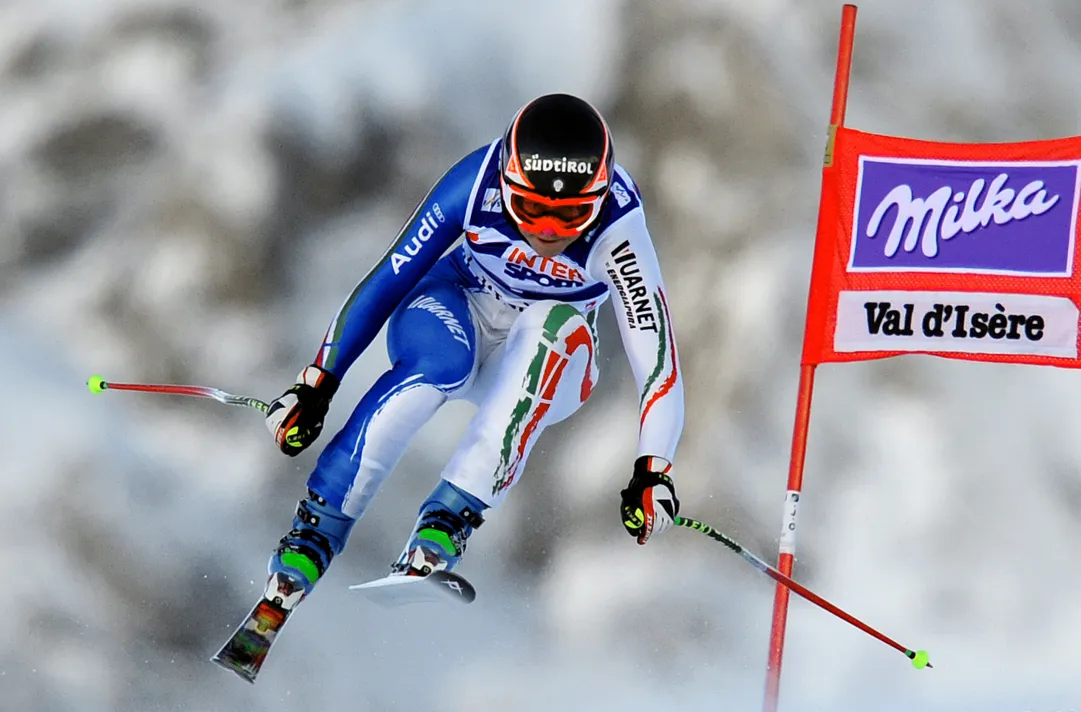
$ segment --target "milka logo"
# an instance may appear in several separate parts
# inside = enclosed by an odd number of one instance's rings
[[[592,162],[578,161],[564,157],[556,159],[541,159],[539,154],[534,154],[523,161],[524,170],[529,171],[590,174],[593,173]]]
[[[893,257],[900,248],[907,252],[914,252],[919,242],[923,256],[936,257],[939,251],[939,240],[949,240],[961,233],[968,234],[989,226],[991,222],[1001,225],[1044,214],[1060,201],[1060,195],[1055,195],[1049,198],[1042,179],[1030,181],[1018,191],[1005,187],[1010,175],[1004,172],[994,178],[978,207],[986,182],[981,178],[974,180],[968,190],[955,192],[951,186],[943,186],[924,199],[914,197],[910,186],[906,184],[897,186],[886,195],[874,210],[866,229],[867,238],[877,238],[883,221],[891,208],[897,207],[897,214],[884,246],[885,257]],[[921,224],[923,228],[922,241],[920,237]]]
[[[391,255],[392,268],[395,274],[399,274],[403,265],[411,261],[421,250],[424,244],[430,240],[437,227],[437,223],[432,211],[427,211],[422,219],[417,234],[399,248],[394,250]],[[437,205],[433,208],[442,216],[442,210]]]
[[[857,272],[926,272],[1047,276],[1071,276],[1074,271],[1074,255],[1081,176],[1081,160],[1043,161],[992,161],[900,158],[861,156],[858,161],[858,175],[848,271]]]

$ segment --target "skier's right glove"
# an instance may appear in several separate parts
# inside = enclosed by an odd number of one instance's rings
[[[270,403],[265,422],[280,450],[288,456],[296,456],[316,440],[322,429],[324,419],[329,409],[331,399],[339,386],[339,381],[337,377],[317,366],[309,365],[298,375],[297,382],[281,396]]]

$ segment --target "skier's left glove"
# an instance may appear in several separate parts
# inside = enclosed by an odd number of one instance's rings
[[[639,544],[645,544],[651,536],[661,533],[673,525],[679,510],[679,502],[676,497],[674,483],[667,473],[671,471],[671,463],[662,458],[650,456],[641,456],[635,461],[633,475],[626,489],[622,490],[621,512],[623,524],[629,534],[636,537]]]
[[[322,429],[324,419],[329,409],[331,399],[339,386],[339,378],[315,365],[309,365],[297,376],[297,382],[280,397],[271,402],[266,417],[266,424],[280,450],[288,456],[296,456],[316,440]]]

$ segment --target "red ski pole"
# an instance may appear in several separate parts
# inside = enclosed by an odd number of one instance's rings
[[[268,404],[262,401],[251,397],[235,395],[213,388],[201,386],[115,383],[105,381],[100,375],[93,375],[86,384],[92,393],[101,393],[107,390],[116,390],[190,396],[208,398],[229,405],[248,407],[266,413],[269,408]]]
[[[924,650],[914,651],[900,644],[819,596],[742,547],[739,543],[708,525],[693,519],[676,517],[675,525],[687,527],[702,533],[723,544],[771,578],[800,596],[847,622],[859,629],[902,653],[911,660],[914,667],[918,669],[934,667],[929,661],[928,653]]]

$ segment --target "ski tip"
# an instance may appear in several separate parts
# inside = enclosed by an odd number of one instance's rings
[[[468,604],[473,602],[476,597],[476,591],[472,584],[459,575],[445,571],[438,571],[429,576],[432,583],[437,585],[453,598],[460,600],[460,602]]]
[[[359,584],[349,586],[350,590],[357,591],[373,602],[386,606],[394,607],[402,605],[453,600],[466,604],[472,603],[476,597],[476,590],[466,579],[455,573],[444,571],[437,571],[425,576],[417,576],[394,574],[378,579]]]
[[[223,669],[233,673],[238,677],[249,684],[254,685],[256,676],[259,672],[252,673],[246,670],[239,668],[219,655],[216,655],[209,660]]]

